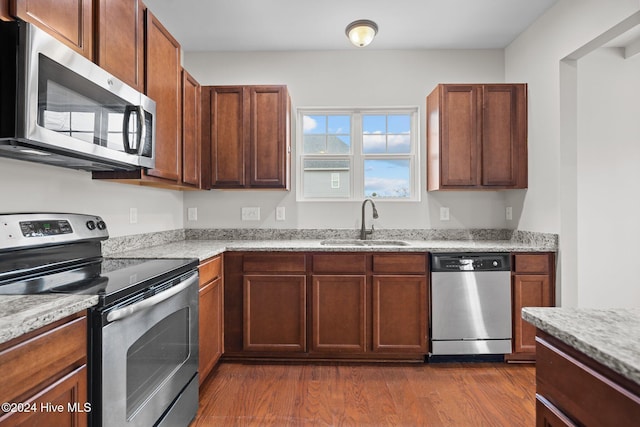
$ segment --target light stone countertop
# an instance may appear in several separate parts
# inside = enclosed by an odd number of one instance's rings
[[[126,257],[139,258],[197,258],[203,260],[227,251],[292,251],[337,252],[479,252],[553,252],[555,249],[535,244],[520,243],[511,241],[465,240],[447,240],[437,241],[403,240],[409,244],[405,246],[392,245],[368,246],[334,245],[321,245],[322,240],[298,239],[300,240],[185,240],[148,247],[109,254],[109,257],[120,258]]]
[[[38,295],[0,295],[0,344],[68,316],[84,310],[97,304],[99,296],[54,294],[42,294]]]
[[[535,326],[634,382],[640,385],[640,308],[610,309],[566,308],[537,308],[529,307],[522,310],[522,318]]]

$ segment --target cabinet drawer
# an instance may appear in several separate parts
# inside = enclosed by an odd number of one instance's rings
[[[221,276],[222,272],[222,256],[219,255],[208,259],[202,262],[199,266],[199,281],[200,287],[209,282]]]
[[[25,393],[38,387],[42,387],[74,368],[86,363],[87,339],[87,324],[86,315],[41,333],[0,352],[0,365],[3,373],[0,377],[0,402],[13,402],[18,398],[23,397]]]
[[[305,257],[304,253],[283,253],[275,254],[266,252],[264,253],[257,253],[245,254],[243,258],[243,272],[249,272],[305,272]]]
[[[365,254],[317,254],[313,256],[313,271],[315,274],[334,273],[348,273],[361,274],[366,272],[366,258]]]
[[[544,274],[549,273],[549,259],[550,255],[546,254],[516,254],[514,257],[514,271],[517,273],[539,273]]]
[[[609,379],[606,367],[596,368],[590,366],[595,362],[583,355],[575,356],[571,354],[572,350],[565,351],[548,342],[544,339],[537,339],[537,352],[536,375],[537,393],[543,397],[562,412],[580,425],[596,425],[627,426],[636,425],[640,417],[640,396]]]
[[[374,273],[425,274],[427,270],[426,263],[426,256],[423,254],[386,254],[382,255],[373,255],[373,269]]]

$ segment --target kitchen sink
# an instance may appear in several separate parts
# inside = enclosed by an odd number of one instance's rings
[[[324,240],[320,242],[321,245],[332,246],[407,246],[411,245],[407,242],[398,240],[370,240],[348,239],[330,239],[328,240]]]

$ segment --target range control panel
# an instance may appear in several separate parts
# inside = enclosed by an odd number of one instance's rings
[[[482,253],[478,254],[472,253],[451,253],[447,254],[432,254],[432,271],[448,272],[461,271],[510,271],[510,257],[508,253]]]
[[[0,251],[14,250],[24,248],[76,242],[91,240],[104,240],[109,238],[106,223],[99,216],[79,214],[49,213],[22,213],[20,214],[0,214]]]

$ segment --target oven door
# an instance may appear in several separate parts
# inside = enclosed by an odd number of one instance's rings
[[[153,426],[164,417],[176,417],[175,413],[167,416],[167,410],[178,404],[182,407],[177,409],[187,425],[195,415],[198,403],[197,386],[198,346],[198,273],[194,273],[178,284],[151,297],[125,306],[120,305],[101,314],[108,323],[102,328],[101,387],[101,417],[103,426]]]

